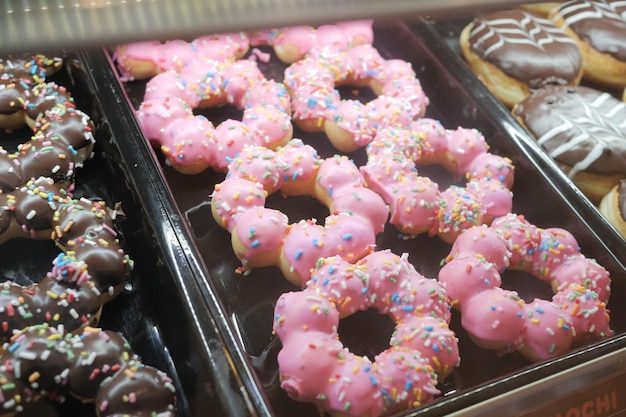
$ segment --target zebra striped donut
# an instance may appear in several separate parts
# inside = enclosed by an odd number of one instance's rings
[[[460,36],[460,43],[463,54],[472,70],[491,91],[507,106],[511,107],[526,97],[530,91],[548,84],[577,85],[582,77],[581,55],[574,41],[551,21],[521,10],[505,10],[478,17],[465,27]]]
[[[550,18],[560,27],[577,43],[582,55],[584,73],[583,77],[587,80],[609,88],[624,88],[626,84],[626,1],[620,0],[610,0],[601,2],[577,0],[567,2],[550,12]]]
[[[536,91],[513,108],[513,114],[524,127],[536,138],[538,143],[546,150],[590,199],[596,203],[626,176],[626,104],[608,93],[585,87],[549,86]]]

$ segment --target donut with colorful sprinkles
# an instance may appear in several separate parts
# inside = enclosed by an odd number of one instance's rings
[[[366,187],[365,182],[356,165],[345,156],[336,155],[325,159],[320,158],[314,148],[296,138],[274,151],[260,146],[247,146],[231,160],[225,180],[216,185],[211,197],[211,205],[213,216],[218,224],[229,231],[235,253],[242,262],[241,272],[248,272],[250,268],[274,265],[279,267],[286,278],[300,288],[310,277],[310,272],[320,257],[338,255],[353,262],[370,252],[375,247],[377,234],[383,231],[389,214],[387,206],[378,194]],[[324,220],[324,224],[318,224],[316,219],[305,219],[290,224],[288,217],[280,211],[265,207],[266,196],[279,190],[286,195],[309,195],[327,207],[330,213]]]
[[[400,232],[408,236],[424,233],[437,236],[451,244],[461,231],[479,224],[487,224],[495,217],[508,213],[512,206],[512,187],[514,175],[514,168],[509,159],[489,152],[487,143],[481,133],[475,129],[459,128],[453,130],[444,128],[439,121],[422,117],[406,127],[387,128],[379,131],[367,148],[368,162],[360,168],[368,186],[381,195],[390,208],[390,223],[396,226]],[[451,173],[455,180],[466,179],[466,186],[452,185],[441,192],[438,184],[427,177],[419,174],[418,167],[433,164],[441,165]]]
[[[96,415],[100,417],[127,415],[153,415],[172,417],[176,414],[176,390],[171,379],[165,372],[143,363],[123,336],[115,332],[92,327],[87,327],[77,334],[67,333],[61,328],[43,324],[26,327],[15,333],[10,340],[4,343],[1,357],[3,365],[0,371],[0,377],[3,382],[1,404],[4,415],[20,414],[26,406],[41,400],[62,401],[69,395],[84,402],[94,403]]]
[[[453,307],[460,310],[462,326],[479,346],[502,353],[518,352],[530,361],[544,360],[564,354],[573,346],[614,335],[609,323],[609,312],[606,307],[610,292],[610,277],[608,271],[594,260],[584,256],[572,234],[561,228],[540,228],[527,221],[523,216],[510,213],[494,220],[491,225],[476,226],[461,233],[454,243],[452,249],[439,273],[439,280],[445,287]],[[526,302],[516,291],[503,289],[501,272],[508,268],[524,271],[551,285],[554,294],[551,299],[535,298]]]
[[[408,255],[399,256],[387,250],[370,253],[355,263],[350,263],[338,257],[320,259],[304,289],[282,294],[276,302],[273,328],[283,346],[278,355],[279,375],[282,387],[293,400],[313,403],[322,411],[341,416],[380,416],[426,404],[440,393],[435,386],[459,364],[457,338],[448,325],[451,316],[449,300],[443,287],[438,281],[423,277],[408,261]],[[357,355],[342,345],[337,331],[340,319],[371,307],[390,317],[396,324],[390,347],[372,358]]]
[[[91,158],[95,142],[94,125],[90,117],[77,107],[71,94],[65,87],[54,82],[46,82],[45,76],[58,68],[50,63],[45,67],[41,67],[48,61],[42,60],[41,66],[30,64],[28,72],[23,66],[16,66],[15,61],[0,60],[0,127],[11,131],[16,128],[29,127],[34,131],[30,139],[18,145],[16,150],[10,150],[0,147],[0,188],[4,191],[10,191],[32,179],[44,176],[52,178],[66,187],[72,183],[76,169],[82,166],[85,161]]]
[[[260,145],[274,149],[284,144],[291,139],[293,132],[291,118],[291,105],[288,93],[283,84],[265,77],[254,61],[242,59],[231,62],[223,62],[211,60],[195,61],[176,71],[165,71],[155,76],[147,83],[144,99],[136,113],[139,123],[146,138],[154,145],[159,147],[169,165],[181,173],[193,175],[210,168],[219,171],[225,171],[229,160],[247,144]],[[193,109],[204,109],[222,105],[231,105],[243,111],[242,120],[228,119],[215,126],[206,116],[193,114]]]
[[[117,216],[117,210],[109,208],[103,201],[90,201],[86,199],[74,199],[50,179],[44,177],[31,181],[9,193],[0,193],[0,243],[7,242],[15,238],[38,239],[51,239],[63,252],[52,261],[52,269],[38,283],[24,286],[12,281],[0,283],[0,339],[6,341],[17,331],[27,326],[43,323],[62,327],[68,331],[75,330],[98,322],[103,304],[118,296],[128,278],[134,263],[121,247],[113,221]]]
[[[343,152],[353,151],[370,143],[378,130],[388,126],[406,126],[411,121],[424,115],[429,101],[410,63],[399,59],[385,60],[371,44],[362,44],[346,50],[329,47],[313,49],[302,59],[285,68],[284,81],[292,101],[292,115],[294,123],[303,130],[309,132],[324,132],[334,147]],[[368,87],[377,97],[365,104],[355,99],[342,99],[337,86]]]

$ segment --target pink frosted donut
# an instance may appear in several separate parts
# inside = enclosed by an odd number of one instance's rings
[[[212,212],[217,223],[231,233],[234,252],[242,262],[241,272],[247,273],[251,268],[273,265],[278,266],[289,281],[300,287],[309,279],[311,270],[319,258],[339,255],[353,263],[374,249],[376,235],[383,231],[388,215],[388,209],[381,197],[365,186],[365,182],[355,164],[346,157],[340,155],[320,160],[314,148],[294,138],[286,145],[274,151],[260,146],[246,146],[230,162],[225,180],[216,185],[212,196]],[[277,191],[290,195],[310,195],[327,207],[330,214],[324,220],[324,224],[317,224],[316,219],[307,219],[291,224],[285,214],[264,207],[266,196]]]
[[[332,415],[336,412],[348,416],[377,416],[419,406],[429,402],[439,393],[435,386],[459,364],[458,340],[448,325],[450,316],[448,299],[444,289],[436,280],[425,278],[409,263],[407,255],[399,256],[387,250],[370,253],[353,264],[339,257],[320,258],[304,290],[282,294],[276,303],[273,327],[283,346],[278,356],[281,386],[294,400],[312,403]],[[340,318],[371,308],[390,317],[396,324],[390,347],[376,356],[372,362],[368,357],[356,355],[343,346],[337,332]]]
[[[513,183],[514,169],[509,159],[488,152],[488,146],[480,132],[474,129],[458,128],[454,130],[445,129],[438,121],[422,118],[411,123],[406,127],[396,127],[379,130],[373,141],[367,146],[368,162],[360,168],[369,187],[381,195],[390,208],[390,223],[396,226],[399,231],[407,235],[426,233],[439,236],[444,241],[452,243],[460,232],[475,225],[488,223],[496,217],[508,213],[512,206],[512,194],[510,190]],[[455,180],[466,178],[466,186],[453,185],[441,192],[438,184],[426,177],[420,176],[416,167],[431,164],[440,164],[450,172]]]
[[[312,49],[322,47],[331,47],[346,50],[358,45],[372,43],[374,37],[371,19],[340,22],[334,24],[327,24],[316,27],[303,25],[258,31],[250,34],[250,44],[254,46],[267,45],[273,47],[275,54],[282,62],[290,64],[300,60]]]
[[[147,139],[154,145],[160,147],[168,164],[181,173],[196,174],[210,168],[219,171],[225,171],[229,160],[247,144],[263,145],[272,149],[285,144],[292,136],[290,100],[284,85],[265,78],[253,60],[237,60],[227,63],[204,59],[192,62],[177,72],[172,70],[159,73],[147,83],[143,102],[135,114]],[[221,105],[231,105],[243,110],[242,121],[229,119],[215,126],[203,115],[194,115],[193,109],[213,107]]]
[[[249,39],[247,34],[240,32],[214,35],[208,35],[199,37],[190,42],[182,40],[171,40],[164,42],[153,40],[122,44],[117,46],[113,52],[113,58],[123,81],[146,79],[150,78],[161,72],[172,70],[177,71],[198,60],[208,59],[223,62],[230,62],[243,57],[249,50]]]
[[[443,284],[454,307],[460,310],[462,317],[462,325],[480,346],[503,353],[516,351],[531,361],[553,358],[567,352],[572,346],[611,336],[614,332],[609,325],[609,312],[606,307],[610,292],[610,279],[608,271],[594,261],[583,256],[574,237],[562,228],[540,228],[530,223],[522,216],[510,213],[494,220],[490,226],[484,225],[474,227],[465,231],[458,236],[439,274],[439,281]],[[501,272],[508,268],[525,271],[551,284],[554,294],[551,300],[535,299],[526,303],[517,292],[501,289]]]
[[[291,96],[294,123],[305,131],[316,132],[324,132],[334,146],[341,151],[348,152],[353,151],[370,143],[378,130],[388,126],[405,126],[415,118],[423,116],[429,101],[409,63],[397,60],[386,61],[371,44],[361,44],[348,49],[335,48],[329,47],[312,49],[305,58],[286,68],[284,76],[284,82]],[[340,85],[351,85],[359,87],[369,87],[379,97],[365,104],[353,99],[342,99],[336,87]]]

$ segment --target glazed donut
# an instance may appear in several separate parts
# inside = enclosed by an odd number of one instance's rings
[[[251,268],[274,265],[280,268],[286,279],[300,288],[309,279],[311,270],[319,258],[338,255],[353,263],[374,249],[376,236],[383,231],[388,215],[388,210],[383,200],[374,192],[366,187],[364,180],[355,164],[345,156],[336,155],[326,159],[320,159],[314,149],[296,138],[275,151],[256,146],[247,146],[231,161],[226,178],[223,182],[216,185],[211,197],[211,205],[213,216],[218,224],[230,232],[234,252],[242,262],[241,272],[247,273]],[[265,207],[266,196],[279,190],[286,195],[309,195],[326,206],[331,214],[324,219],[324,224],[317,224],[317,219],[306,219],[290,224],[286,215],[279,211]]]
[[[626,180],[619,180],[619,183],[612,188],[610,192],[605,195],[600,202],[599,207],[599,211],[603,214],[610,224],[618,230],[622,235],[626,237],[626,206],[625,202],[626,194]]]
[[[343,152],[353,151],[368,144],[374,136],[377,130],[389,126],[401,125],[405,126],[412,120],[423,115],[429,102],[410,63],[398,59],[384,60],[371,44],[362,44],[346,50],[327,48],[315,49],[309,52],[305,58],[287,67],[284,74],[284,82],[291,96],[293,122],[306,132],[324,132],[334,147]],[[342,99],[336,86],[347,85],[368,87],[379,97],[365,104],[353,99]]]
[[[626,36],[626,8],[622,2],[614,0],[602,1],[591,1],[577,0],[565,2],[551,11],[549,17],[575,41],[581,52],[585,79],[604,87],[623,89],[626,85],[626,44],[623,40]]]
[[[462,53],[474,73],[497,98],[510,108],[525,98],[532,90],[549,84],[570,85],[578,85],[583,75],[581,56],[576,43],[551,21],[522,10],[506,10],[495,12],[476,18],[462,30],[459,41]]]
[[[304,25],[257,31],[250,34],[250,42],[251,46],[270,45],[273,49],[275,54],[282,62],[291,64],[302,59],[313,49],[324,47],[331,47],[346,50],[359,45],[372,43],[374,37],[371,19],[340,22],[333,24],[327,24],[316,27]]]
[[[201,36],[191,41],[173,40],[162,42],[156,40],[136,42],[117,45],[113,52],[112,57],[117,66],[122,81],[149,79],[159,73],[170,70],[178,71],[195,61],[208,59],[223,62],[231,62],[242,57],[249,51],[249,40],[248,35],[242,32]]]
[[[369,188],[380,194],[390,209],[390,223],[396,226],[400,232],[409,236],[425,233],[436,235],[450,244],[461,231],[478,224],[488,223],[495,217],[508,213],[512,206],[512,194],[510,190],[513,183],[514,169],[509,159],[487,152],[488,146],[480,132],[474,129],[459,128],[452,130],[444,128],[439,122],[432,119],[423,118],[413,122],[406,128],[381,129],[367,148],[368,162],[360,168]],[[453,185],[441,192],[437,183],[417,173],[416,165],[440,164],[453,174],[455,181],[465,177],[468,181],[464,187]]]
[[[439,274],[439,281],[444,285],[453,307],[461,310],[462,326],[479,346],[495,350],[499,353],[518,352],[529,360],[534,361],[552,358],[566,352],[574,345],[611,336],[613,332],[609,325],[609,312],[606,307],[610,292],[610,274],[595,261],[582,255],[575,238],[566,230],[558,228],[540,228],[526,221],[523,216],[510,213],[495,220],[490,226],[482,225],[467,230],[459,235]],[[551,285],[555,295],[549,300],[536,298],[528,302],[522,299],[516,291],[502,289],[501,274],[506,268],[526,271]]]
[[[626,127],[624,123],[626,116],[626,104],[607,93],[586,87],[549,86],[536,91],[513,108],[512,112],[515,117],[530,133],[590,200],[597,204],[626,174]]]
[[[283,84],[265,78],[253,60],[238,60],[228,64],[215,61],[198,61],[187,66],[178,72],[169,71],[158,74],[148,82],[144,99],[136,113],[142,129],[147,139],[160,148],[168,164],[183,174],[196,174],[210,168],[219,171],[225,171],[229,159],[239,152],[245,144],[254,144],[272,148],[283,145],[292,137],[291,110],[289,97]],[[243,110],[242,121],[228,119],[215,127],[205,116],[192,114],[193,109],[217,106],[224,104],[232,105]]]
[[[0,369],[0,377],[3,382],[1,404],[3,416],[18,414],[29,404],[44,399],[63,401],[65,396],[70,395],[84,402],[94,403],[97,417],[125,415],[145,415],[174,416],[176,411],[176,391],[171,379],[162,371],[142,363],[125,339],[118,333],[88,326],[78,335],[67,334],[61,329],[45,325],[36,325],[24,328],[3,344],[2,359],[3,365]]]
[[[555,8],[561,5],[564,2],[540,2],[538,3],[531,3],[523,4],[519,5],[519,8],[526,11],[534,14],[544,18],[548,17],[550,12]]]
[[[117,210],[109,209],[104,202],[72,199],[67,193],[50,179],[44,177],[31,181],[9,193],[0,193],[0,242],[4,243],[15,238],[50,239],[64,252],[53,260],[53,268],[39,283],[24,287],[10,281],[1,284],[0,305],[0,338],[6,341],[15,331],[32,324],[47,323],[53,326],[62,326],[68,331],[97,323],[102,305],[118,295],[128,278],[133,263],[120,246],[113,222],[118,214]]]
[[[370,253],[353,265],[339,257],[321,258],[304,290],[282,294],[276,303],[273,328],[282,344],[278,357],[281,386],[294,400],[312,403],[334,416],[379,416],[422,405],[431,401],[439,392],[435,385],[460,363],[456,336],[448,326],[450,315],[448,298],[442,286],[435,280],[425,278],[408,262],[407,255],[399,256],[385,250]],[[390,317],[397,325],[389,348],[380,353],[371,361],[368,357],[356,355],[344,347],[337,332],[340,318],[371,307]]]

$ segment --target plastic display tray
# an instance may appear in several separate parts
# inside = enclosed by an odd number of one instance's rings
[[[90,115],[96,127],[94,157],[77,170],[74,196],[101,199],[110,207],[119,202],[126,218],[118,225],[123,248],[135,262],[128,284],[118,297],[104,305],[99,327],[120,332],[129,342],[145,363],[167,372],[173,379],[178,392],[178,416],[190,416],[198,409],[213,410],[219,415],[237,414],[245,415],[249,407],[229,362],[228,355],[221,342],[221,335],[212,323],[212,315],[194,277],[185,254],[185,242],[178,240],[179,231],[170,218],[173,212],[161,199],[167,192],[153,179],[156,169],[141,168],[124,155],[141,153],[144,148],[127,139],[119,140],[124,131],[115,125],[132,116],[127,110],[116,112],[105,112],[102,102],[108,98],[100,94],[101,80],[96,81],[77,55],[70,54],[65,61],[63,69],[50,80],[66,87],[72,92],[78,108]],[[35,240],[16,238],[3,243],[0,253],[0,272],[3,279],[11,279],[23,285],[38,281],[51,268],[53,259],[60,251],[51,240]],[[63,404],[42,401],[28,407],[22,415],[96,416],[94,405],[68,398]],[[8,150],[32,137],[32,130],[25,128],[8,133],[2,132],[3,147]]]
[[[563,372],[626,346],[626,290],[623,240],[579,193],[553,163],[530,142],[521,138],[521,132],[513,123],[494,110],[493,100],[480,89],[459,81],[458,61],[432,52],[443,47],[426,39],[417,31],[398,21],[375,23],[375,45],[384,57],[410,61],[431,101],[426,116],[440,120],[447,129],[459,126],[478,128],[487,139],[491,152],[511,158],[516,168],[513,210],[540,227],[564,227],[576,237],[584,254],[595,259],[612,274],[612,293],[609,305],[615,337],[576,349],[551,361],[531,363],[514,354],[502,356],[476,346],[460,326],[460,316],[454,311],[451,326],[460,339],[461,366],[438,385],[443,394],[431,403],[400,415],[441,416],[463,410],[497,396],[520,390],[549,376]],[[136,191],[151,203],[149,194],[158,188],[166,206],[162,209],[176,227],[176,239],[185,251],[184,255],[214,324],[219,329],[221,338],[255,414],[267,416],[319,416],[313,405],[292,401],[280,387],[276,357],[281,342],[271,333],[275,301],[284,292],[298,290],[283,278],[277,267],[255,268],[247,277],[234,273],[240,263],[231,249],[229,233],[215,223],[210,212],[210,196],[215,185],[224,179],[224,174],[209,170],[194,176],[183,175],[166,165],[159,150],[152,149],[142,134],[132,113],[142,101],[146,81],[120,82],[109,50],[87,52],[82,58],[99,85],[99,94],[106,94],[107,113],[119,119],[115,126],[120,148],[125,148],[123,163],[130,167],[131,177],[147,175],[142,168],[155,169],[153,189]],[[386,317],[369,310],[340,321],[339,333],[342,342],[356,353],[372,356],[387,347],[394,324]],[[437,238],[421,235],[412,239],[402,239],[393,226],[388,225],[377,241],[377,249],[389,248],[398,254],[407,253],[418,271],[428,277],[436,277],[442,260],[449,252],[450,246]],[[308,197],[290,198],[271,196],[267,205],[285,212],[293,222],[303,218],[325,218],[327,209]],[[552,297],[548,285],[524,274],[508,271],[503,275],[504,287],[517,289],[524,298]],[[337,153],[322,134],[305,133],[296,129],[293,135],[314,146],[322,158]],[[241,114],[229,106],[202,112],[215,124],[228,117],[238,118]],[[274,56],[268,64],[259,63],[266,75],[280,81],[284,67]],[[436,167],[420,169],[444,188],[451,182],[450,175]],[[362,149],[348,155],[359,165],[365,163],[365,153]],[[350,89],[341,93],[348,97]]]

